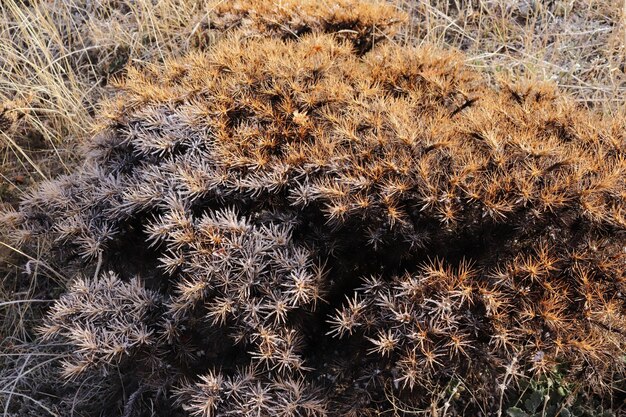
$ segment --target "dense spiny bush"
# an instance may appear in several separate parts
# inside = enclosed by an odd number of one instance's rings
[[[67,293],[60,298],[49,312],[46,325],[40,329],[44,335],[59,335],[70,341],[69,343],[77,347],[75,362],[68,362],[65,372],[67,376],[81,373],[82,368],[90,366],[106,365],[128,352],[130,347],[139,347],[150,344],[151,334],[144,322],[151,308],[156,307],[160,297],[145,288],[136,278],[127,283],[123,283],[113,273],[101,275],[97,280],[78,279],[74,282]]]
[[[366,0],[358,4],[351,0],[289,0],[278,2],[272,2],[264,0],[237,0],[226,2],[220,2],[215,5],[206,21],[200,23],[203,30],[197,31],[197,40],[201,40],[202,36],[209,36],[215,33],[211,29],[223,32],[236,28],[246,36],[270,36],[285,39],[295,39],[307,33],[333,33],[337,38],[348,40],[359,54],[366,52],[378,41],[392,37],[396,32],[400,23],[407,18],[388,3]]]
[[[106,405],[105,412],[130,415],[156,400],[165,416],[178,407],[191,415],[363,415],[430,407],[456,413],[498,410],[524,380],[558,375],[591,393],[610,394],[626,372],[624,212],[626,158],[623,121],[602,119],[578,108],[549,85],[503,83],[499,90],[490,89],[453,53],[381,42],[365,53],[354,39],[323,33],[325,24],[311,24],[311,34],[291,38],[269,27],[269,36],[250,36],[249,27],[229,33],[205,52],[146,68],[130,69],[117,98],[103,105],[99,130],[84,151],[85,164],[74,173],[45,183],[26,197],[18,211],[4,213],[16,245],[43,247],[44,261],[61,270],[73,282],[49,313],[42,335],[64,341],[70,353],[63,373],[92,387],[91,407]],[[357,8],[355,16],[374,15]],[[122,388],[134,393],[124,399]]]

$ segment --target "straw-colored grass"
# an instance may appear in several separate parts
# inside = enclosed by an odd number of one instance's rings
[[[432,43],[442,46],[459,48],[467,53],[469,63],[491,75],[512,76],[519,75],[553,81],[583,104],[607,112],[623,114],[625,110],[626,78],[626,2],[622,0],[559,0],[549,1],[527,0],[441,0],[418,1],[396,0],[400,6],[411,11],[412,19],[406,26],[406,39]]]
[[[111,78],[122,74],[125,64],[158,61],[165,57],[185,53],[193,41],[193,28],[213,7],[214,3],[198,0],[131,0],[125,1],[103,0],[58,0],[44,1],[4,0],[0,6],[0,201],[13,201],[30,182],[67,169],[72,162],[73,148],[90,135],[98,100],[110,93],[107,84]]]

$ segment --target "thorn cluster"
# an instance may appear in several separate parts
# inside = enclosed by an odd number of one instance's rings
[[[365,279],[352,298],[346,301],[330,320],[331,328],[329,333],[339,337],[363,337],[369,346],[367,351],[381,371],[377,376],[382,384],[389,380],[409,399],[422,387],[446,386],[452,379],[459,378],[474,389],[488,392],[495,389],[494,382],[502,379],[509,364],[516,363],[516,372],[509,381],[519,382],[520,377],[542,378],[559,376],[572,381],[586,380],[598,389],[609,389],[613,372],[624,374],[626,367],[621,357],[626,341],[626,334],[621,330],[626,322],[624,299],[616,289],[623,288],[623,256],[605,242],[600,254],[591,254],[585,261],[540,243],[527,254],[521,254],[494,268],[479,268],[463,260],[454,268],[439,260],[424,263],[416,272],[393,277],[390,281],[381,276]],[[596,270],[598,264],[604,264],[603,272]],[[591,285],[591,270],[596,274]]]
[[[199,383],[188,385],[176,391],[184,410],[193,416],[207,417],[224,415],[257,416],[301,417],[327,415],[326,404],[319,392],[312,391],[310,387],[300,379],[287,378],[283,379],[272,379],[261,381],[252,368],[248,368],[232,377],[223,377],[219,374],[211,372],[201,377]]]
[[[63,376],[69,379],[75,379],[88,372],[99,373],[106,376],[115,367],[120,367],[123,362],[132,362],[140,352],[152,351],[152,346],[157,343],[152,322],[162,300],[160,295],[144,288],[142,283],[136,277],[124,283],[113,273],[105,273],[94,279],[81,278],[74,281],[66,293],[57,300],[48,312],[45,322],[39,329],[44,340],[55,339],[63,341],[71,347],[71,356],[63,361]]]

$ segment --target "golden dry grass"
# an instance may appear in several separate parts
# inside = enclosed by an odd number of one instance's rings
[[[66,170],[72,159],[73,147],[90,135],[95,109],[99,100],[110,92],[107,87],[109,79],[119,73],[127,62],[148,62],[183,53],[189,48],[193,32],[193,25],[211,10],[213,3],[196,0],[172,0],[164,1],[142,0],[123,1],[107,0],[90,1],[82,0],[60,0],[27,2],[23,0],[5,0],[0,6],[0,199],[12,201],[31,179],[40,179],[60,170]]]
[[[406,26],[406,39],[431,43],[444,47],[455,47],[464,51],[470,64],[492,75],[509,76],[523,76],[553,81],[583,104],[605,112],[624,113],[624,97],[626,90],[626,3],[622,0],[558,0],[548,1],[526,0],[441,0],[417,1],[399,0],[398,5],[411,11],[412,20]]]

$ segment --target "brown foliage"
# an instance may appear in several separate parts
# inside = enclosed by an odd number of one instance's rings
[[[197,31],[197,39],[201,40],[203,36],[210,36],[215,33],[209,29],[216,30],[220,33],[237,29],[245,36],[277,37],[283,39],[295,39],[309,33],[332,33],[338,38],[349,41],[359,54],[366,52],[375,44],[384,39],[389,39],[398,31],[400,23],[407,19],[406,15],[390,4],[384,2],[367,0],[359,2],[351,0],[290,0],[278,2],[259,0],[237,0],[217,3],[211,11],[206,21],[201,22],[200,26],[203,30]]]

